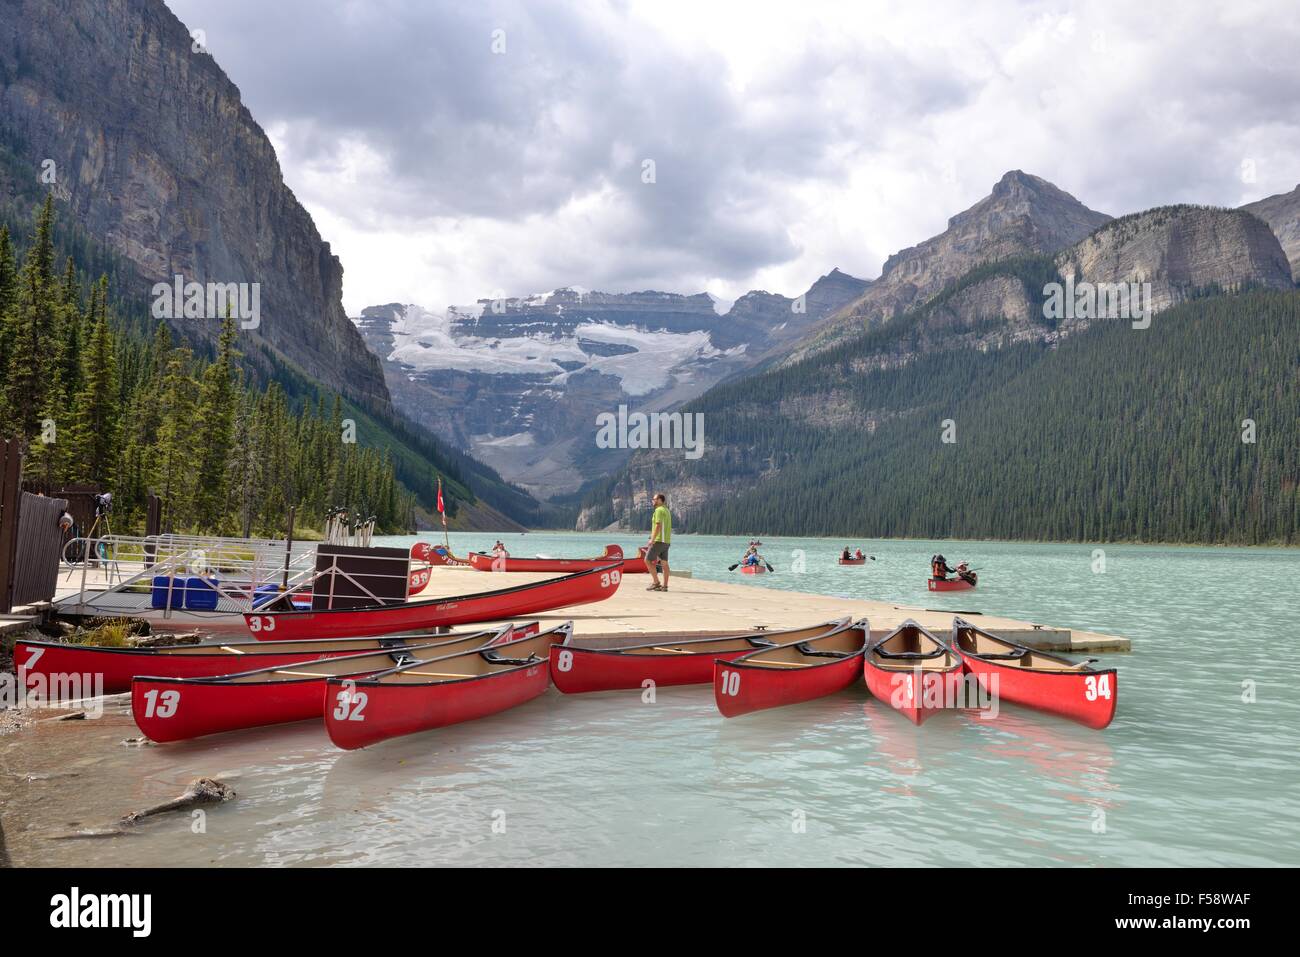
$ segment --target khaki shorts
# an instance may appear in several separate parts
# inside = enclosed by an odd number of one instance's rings
[[[656,542],[651,545],[646,554],[646,559],[651,562],[664,561],[668,561],[669,544],[664,542]]]

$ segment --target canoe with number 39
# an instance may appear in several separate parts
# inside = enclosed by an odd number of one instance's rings
[[[338,637],[358,637],[435,627],[527,617],[539,612],[602,601],[613,596],[618,590],[622,575],[619,565],[607,565],[561,577],[492,591],[461,596],[342,609],[248,613],[244,617],[248,629],[258,640],[267,641]]]
[[[730,661],[717,660],[714,665],[714,693],[718,709],[725,717],[733,717],[750,712],[813,700],[847,688],[860,679],[862,671],[862,657],[869,635],[869,626],[865,619],[848,626],[847,620],[818,636],[799,640],[752,652]]]
[[[430,656],[361,678],[330,678],[326,690],[325,721],[330,740],[337,746],[351,751],[392,738],[477,719],[516,707],[544,693],[550,685],[549,649],[569,643],[573,632],[571,621],[536,635],[461,654]]]
[[[957,616],[953,622],[951,645],[961,656],[967,673],[974,675],[986,692],[998,695],[1000,699],[1072,720],[1094,729],[1104,729],[1113,719],[1117,703],[1117,675],[1114,669],[1095,670],[1091,667],[1096,658],[1077,663],[996,636]]]
[[[213,734],[321,717],[326,683],[329,677],[372,674],[427,655],[447,654],[504,643],[523,634],[536,633],[534,624],[521,634],[510,625],[439,641],[431,635],[428,641],[387,648],[382,651],[350,655],[207,678],[136,677],[131,684],[133,718],[143,733],[154,742],[171,742]]]

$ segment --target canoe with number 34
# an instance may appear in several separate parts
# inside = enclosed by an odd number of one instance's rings
[[[961,656],[967,673],[974,675],[986,692],[998,695],[1000,699],[1072,720],[1094,729],[1106,728],[1113,719],[1117,704],[1117,672],[1113,669],[1096,670],[1091,667],[1096,658],[1077,663],[996,636],[956,616],[953,621],[951,645]]]
[[[132,713],[138,727],[151,741],[168,742],[244,729],[321,718],[324,706],[325,685],[328,677],[372,674],[426,656],[480,649],[537,633],[535,623],[518,632],[512,625],[461,635],[448,640],[430,636],[422,643],[412,642],[377,652],[348,655],[278,667],[261,668],[217,677],[191,678],[136,677],[131,683]]]
[[[714,664],[714,694],[718,709],[725,717],[733,717],[750,712],[813,700],[847,688],[860,679],[862,671],[862,656],[870,634],[867,620],[861,620],[849,626],[846,619],[821,635],[754,651],[730,661],[717,660]]]
[[[617,592],[622,576],[619,565],[606,565],[562,577],[486,592],[453,597],[342,609],[251,613],[244,616],[247,627],[258,640],[267,641],[379,635],[434,627],[526,617],[544,611],[603,601]]]
[[[325,723],[331,742],[348,751],[398,737],[485,717],[520,705],[544,693],[550,685],[549,649],[568,644],[573,633],[570,621],[536,635],[454,655],[422,656],[418,660],[364,677],[329,679],[325,702]]]

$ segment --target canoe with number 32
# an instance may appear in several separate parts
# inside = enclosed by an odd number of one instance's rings
[[[131,687],[133,716],[140,730],[154,742],[168,742],[245,729],[322,717],[326,682],[329,677],[371,674],[429,655],[446,654],[487,647],[519,637],[512,625],[441,640],[429,635],[424,643],[413,642],[377,652],[348,655],[278,667],[263,668],[211,678],[168,678],[148,676],[134,678]],[[536,633],[534,625],[527,632]]]
[[[421,659],[364,677],[350,678],[339,677],[328,680],[325,703],[325,723],[330,739],[337,747],[353,750],[389,739],[488,716],[520,705],[544,693],[550,685],[549,655],[551,647],[568,645],[573,632],[570,621],[536,635],[454,655],[421,655]]]
[[[603,601],[617,592],[622,576],[619,565],[607,565],[558,578],[491,591],[461,596],[345,609],[249,613],[244,616],[247,627],[258,640],[266,641],[380,635],[394,632],[525,617],[544,611]]]

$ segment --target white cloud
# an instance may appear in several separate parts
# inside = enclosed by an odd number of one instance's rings
[[[1008,168],[1044,176],[1094,208],[1115,214],[1182,200],[1235,205],[1292,188],[1299,179],[1300,25],[1290,4],[1259,2],[1221,6],[1096,2],[1003,4],[641,0],[624,3],[336,3],[248,0],[169,0],[186,24],[205,27],[213,51],[277,146],[287,180],[343,260],[348,311],[378,302],[411,301],[435,306],[579,283],[612,292],[656,288],[734,299],[752,287],[795,295],[832,266],[871,278],[889,254],[944,229],[948,217],[977,201]],[[491,30],[506,30],[507,53],[491,54]],[[656,183],[640,181],[645,158],[655,159]],[[1253,164],[1254,183],[1241,180],[1246,160]]]

